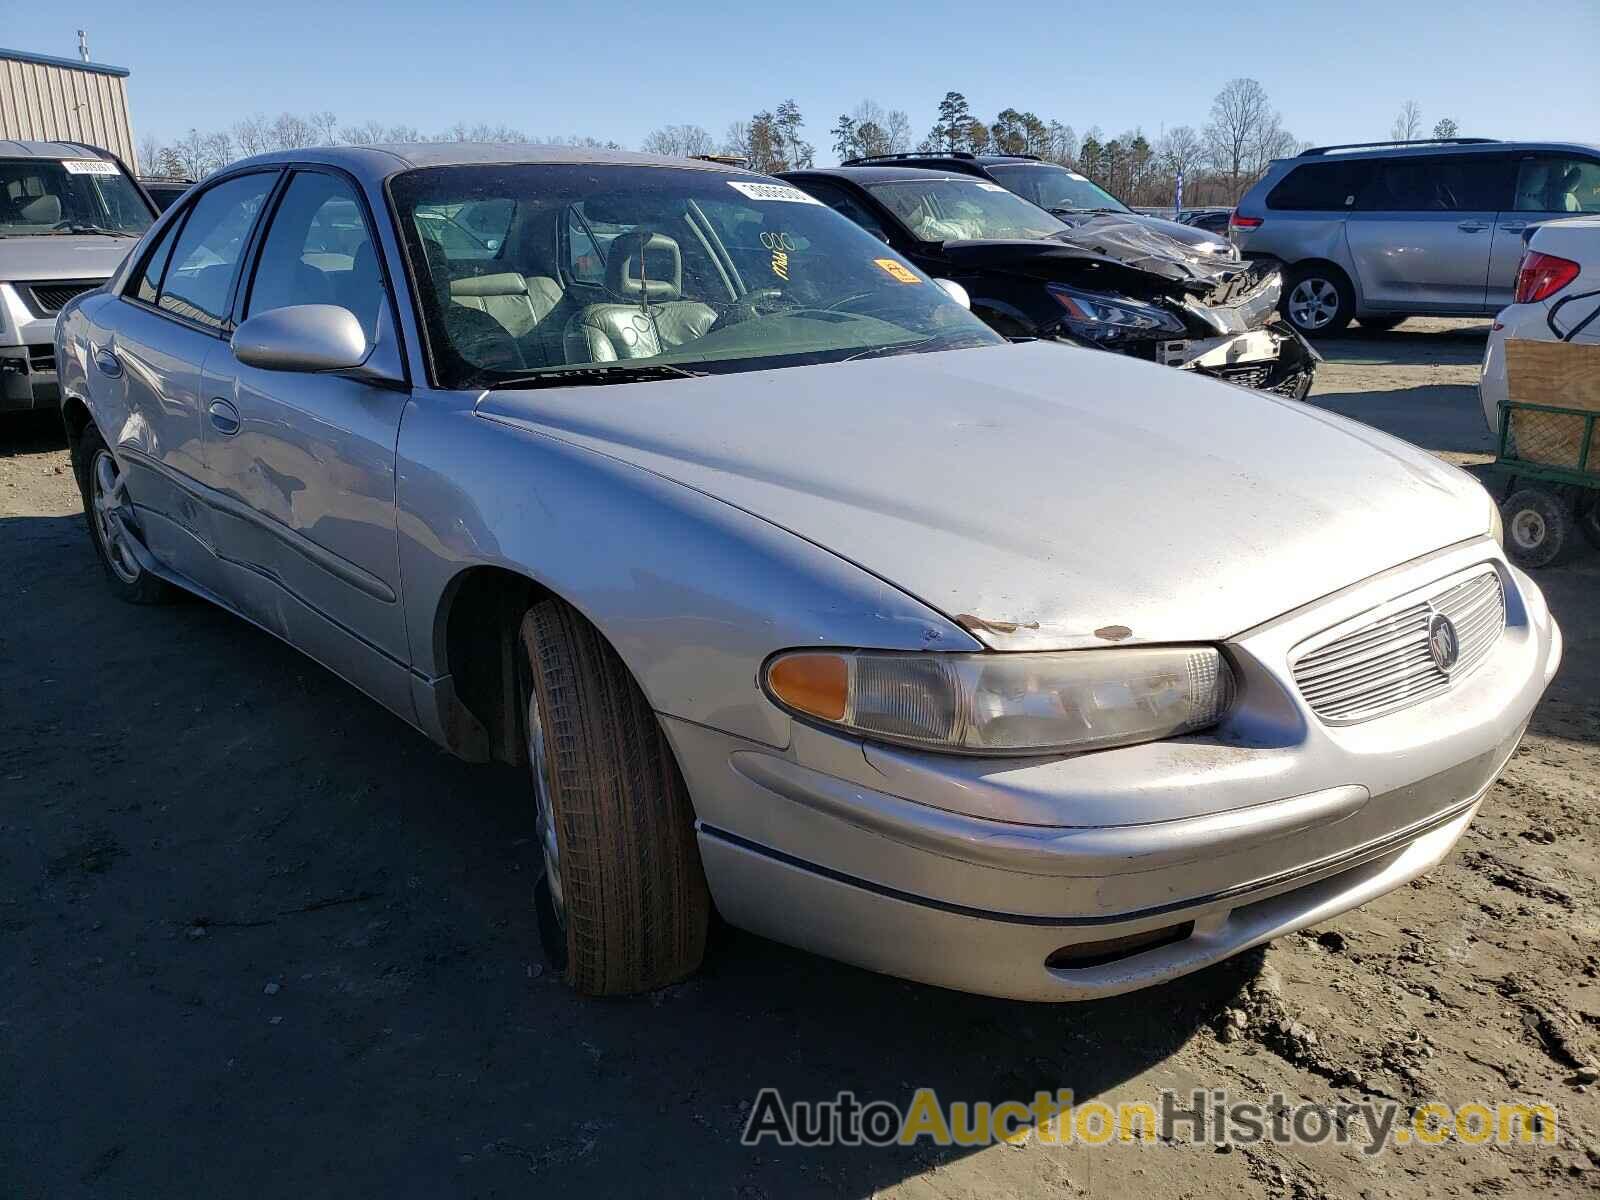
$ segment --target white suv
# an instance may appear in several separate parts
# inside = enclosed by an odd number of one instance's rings
[[[1462,138],[1450,140],[1315,148],[1290,159],[1277,160],[1241,200],[1230,223],[1231,234],[1245,256],[1280,260],[1285,266],[1282,312],[1305,335],[1337,333],[1355,318],[1365,327],[1391,328],[1410,315],[1490,316],[1511,302],[1527,229],[1544,221],[1600,211],[1600,147],[1558,143],[1516,143]]]
[[[118,159],[106,151],[79,143],[0,140],[0,413],[55,407],[58,393],[53,341],[57,313],[70,299],[105,282],[155,217],[152,205]]]

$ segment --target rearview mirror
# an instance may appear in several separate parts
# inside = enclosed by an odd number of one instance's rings
[[[373,350],[357,317],[346,308],[326,304],[301,304],[275,309],[252,316],[239,325],[230,340],[235,357],[243,364],[271,371],[330,372],[360,368]]]
[[[964,287],[955,281],[943,278],[935,278],[934,281],[950,298],[970,311],[971,303],[969,295]]]

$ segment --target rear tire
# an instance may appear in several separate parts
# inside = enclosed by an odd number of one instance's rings
[[[87,425],[75,446],[73,466],[80,489],[89,536],[114,594],[129,604],[156,604],[172,602],[180,595],[175,588],[148,572],[140,560],[144,549],[137,514],[128,495],[122,469],[93,423]]]
[[[1301,334],[1311,337],[1335,335],[1344,330],[1354,316],[1355,300],[1352,288],[1342,272],[1333,267],[1313,264],[1292,269],[1285,284],[1280,301],[1280,311]]]
[[[655,713],[613,647],[569,605],[549,599],[529,609],[518,632],[527,664],[528,746],[545,872],[539,896],[541,932],[550,958],[577,992],[593,996],[645,992],[681,980],[696,970],[703,958],[711,905],[695,838],[693,810],[683,778]]]
[[[1558,565],[1570,557],[1576,545],[1576,523],[1569,504],[1561,497],[1543,487],[1527,486],[1513,493],[1501,506],[1507,554],[1516,565],[1527,570]]]

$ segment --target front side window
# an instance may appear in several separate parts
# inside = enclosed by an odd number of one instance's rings
[[[0,159],[0,236],[10,237],[94,233],[133,237],[141,236],[153,222],[153,213],[136,186],[113,161],[102,159],[65,160],[29,159]]]
[[[390,195],[417,288],[433,373],[443,387],[539,386],[769,369],[862,356],[1005,344],[1002,339],[874,237],[799,190],[761,177],[689,168],[573,164],[453,165],[412,170],[390,180]],[[471,245],[443,233],[437,216],[493,202],[512,215],[491,263],[482,262]]]
[[[172,314],[214,328],[220,328],[228,315],[229,301],[245,243],[277,174],[262,172],[235,177],[209,189],[193,204],[177,240],[162,286],[157,306]]]
[[[1128,212],[1127,206],[1081,174],[1054,164],[1022,162],[988,165],[989,174],[1011,191],[1046,210]]]
[[[370,342],[375,341],[379,314],[385,293],[376,254],[362,210],[352,187],[340,176],[302,170],[292,177],[268,229],[246,307],[246,316],[293,305],[328,304],[346,308],[357,316]]]
[[[161,234],[156,245],[146,257],[143,269],[139,274],[134,294],[142,302],[153,305],[157,302],[161,281],[172,251],[175,235],[182,220],[174,220],[168,224]]]
[[[1527,158],[1519,162],[1515,190],[1515,210],[1525,212],[1589,213],[1600,212],[1600,163],[1587,159],[1553,155]]]

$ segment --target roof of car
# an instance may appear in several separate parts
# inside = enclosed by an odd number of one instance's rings
[[[0,139],[0,158],[14,158],[33,157],[57,160],[81,160],[87,157],[110,157],[106,151],[83,143]]]
[[[1480,154],[1542,152],[1563,153],[1579,151],[1591,154],[1600,153],[1600,146],[1592,144],[1550,141],[1505,141],[1486,139],[1426,139],[1407,143],[1397,142],[1313,147],[1296,155],[1274,161],[1286,164],[1380,158],[1452,156]]]
[[[790,180],[811,176],[822,176],[849,179],[862,184],[894,181],[915,180],[926,181],[940,176],[925,168],[894,165],[872,165],[809,168],[781,173],[777,177]],[[971,183],[972,176],[957,173],[941,177]]]
[[[230,171],[243,167],[294,163],[317,162],[344,168],[359,176],[382,177],[415,167],[485,164],[591,164],[665,166],[733,174],[753,174],[748,169],[707,161],[580,146],[507,143],[441,142],[437,143],[403,143],[367,146],[314,147],[261,154],[230,165]]]

